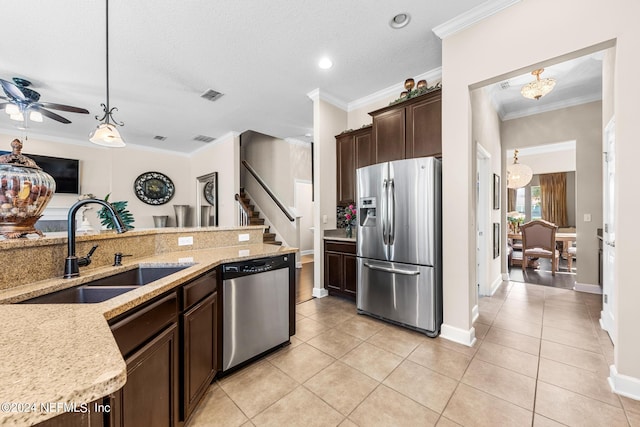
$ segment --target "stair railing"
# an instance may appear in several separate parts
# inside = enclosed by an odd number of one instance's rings
[[[246,205],[244,201],[240,195],[236,193],[235,198],[238,204],[238,224],[241,226],[246,226],[250,225],[250,218],[251,212],[250,208]]]
[[[264,181],[250,165],[245,161],[247,160],[242,160],[242,164],[269,196],[280,210],[282,211],[289,221],[294,222],[295,218],[289,211],[280,201]]]

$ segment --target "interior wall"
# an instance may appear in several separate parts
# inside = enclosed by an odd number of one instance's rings
[[[523,148],[570,140],[576,140],[576,204],[575,221],[577,237],[577,255],[578,265],[576,279],[577,283],[598,285],[598,246],[597,229],[602,227],[602,126],[602,103],[599,101],[577,106],[506,121],[502,122],[503,148],[508,149]],[[586,214],[591,216],[591,221],[584,220]]]
[[[457,245],[445,246],[444,258],[445,302],[445,322],[458,330],[472,330],[467,289],[472,285],[467,269],[459,267],[470,263],[470,255],[460,247],[469,247],[474,219],[467,217],[471,202],[457,196],[470,193],[473,180],[469,161],[472,148],[470,128],[463,124],[471,122],[468,88],[494,82],[506,75],[517,75],[536,67],[578,56],[575,52],[588,53],[615,45],[615,57],[613,109],[616,119],[617,156],[615,189],[618,195],[637,193],[636,159],[640,157],[640,147],[636,142],[640,129],[640,123],[637,119],[637,95],[633,88],[640,73],[640,29],[635,18],[640,15],[640,3],[621,0],[589,0],[582,3],[578,14],[573,3],[539,0],[535,2],[520,2],[443,40],[443,151],[444,237],[456,236]],[[615,366],[620,376],[627,376],[629,382],[640,381],[640,343],[637,339],[637,326],[640,322],[640,313],[637,309],[640,294],[635,269],[635,243],[640,240],[640,230],[636,225],[636,212],[640,211],[640,199],[636,197],[617,197],[616,218],[618,229],[625,230],[616,243],[617,258],[615,267],[617,300],[621,302],[615,315],[619,343],[615,346]],[[554,10],[541,21],[529,19],[539,15],[539,10]],[[459,227],[466,219],[471,221],[469,227]],[[456,195],[457,203],[452,202],[452,195]],[[446,168],[455,162],[457,168]]]
[[[485,178],[491,182],[491,188],[493,188],[493,174],[501,176],[501,150],[500,119],[486,91],[482,88],[472,91],[471,95],[472,117],[472,130],[473,150],[475,150],[475,143],[479,143],[491,155],[491,176]],[[491,210],[485,228],[487,235],[485,249],[489,263],[486,280],[489,285],[499,284],[501,280],[501,273],[506,271],[506,237],[501,238],[501,249],[499,258],[493,258],[493,223],[500,223],[502,235],[505,236],[506,228],[502,213],[506,207],[506,180],[501,177],[501,200],[500,209],[494,210],[492,198],[487,204]],[[474,171],[472,175],[476,176],[475,161],[473,165]],[[474,213],[478,202],[474,199]],[[489,196],[493,195],[491,190]],[[473,265],[477,265],[474,260]],[[476,193],[474,190],[474,198]]]

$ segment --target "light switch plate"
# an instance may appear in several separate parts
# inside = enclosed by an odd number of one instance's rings
[[[322,218],[322,220],[323,224],[327,224],[328,220],[328,219],[327,215],[323,215]]]
[[[244,249],[238,251],[238,256],[249,256],[250,254],[250,250]]]
[[[193,236],[185,236],[183,237],[179,237],[178,240],[178,246],[194,245],[193,244]]]
[[[240,242],[245,241],[249,241],[251,235],[244,233],[238,235],[238,239]]]
[[[591,219],[591,214],[585,213],[584,216],[584,222],[591,222],[592,218]]]

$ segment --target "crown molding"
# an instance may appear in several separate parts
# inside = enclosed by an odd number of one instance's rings
[[[386,100],[393,96],[399,97],[400,92],[404,91],[404,81],[380,90],[374,93],[348,103],[347,111],[350,112],[381,100]],[[440,81],[442,77],[442,68],[438,66],[438,68],[431,70],[419,75],[414,78],[416,82],[423,79],[430,83],[434,81]]]
[[[348,106],[347,102],[346,102],[335,96],[328,93],[317,88],[306,94],[310,99],[315,102],[316,101],[321,100],[330,104],[336,107],[346,111]]]
[[[558,101],[541,106],[533,106],[529,108],[509,113],[498,112],[501,120],[506,121],[557,110],[564,108],[567,108],[602,100],[602,93],[591,94]]]
[[[509,7],[516,3],[520,2],[522,0],[491,0],[481,4],[474,8],[457,16],[450,20],[433,28],[432,30],[441,40],[465,29],[484,19],[497,13],[504,9]]]

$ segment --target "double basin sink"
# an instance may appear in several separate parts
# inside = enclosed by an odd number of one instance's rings
[[[74,287],[58,291],[30,299],[23,302],[29,304],[62,304],[85,303],[97,303],[102,302],[114,297],[125,293],[162,278],[187,268],[189,266],[180,266],[176,267],[138,267],[134,269],[99,279]]]

